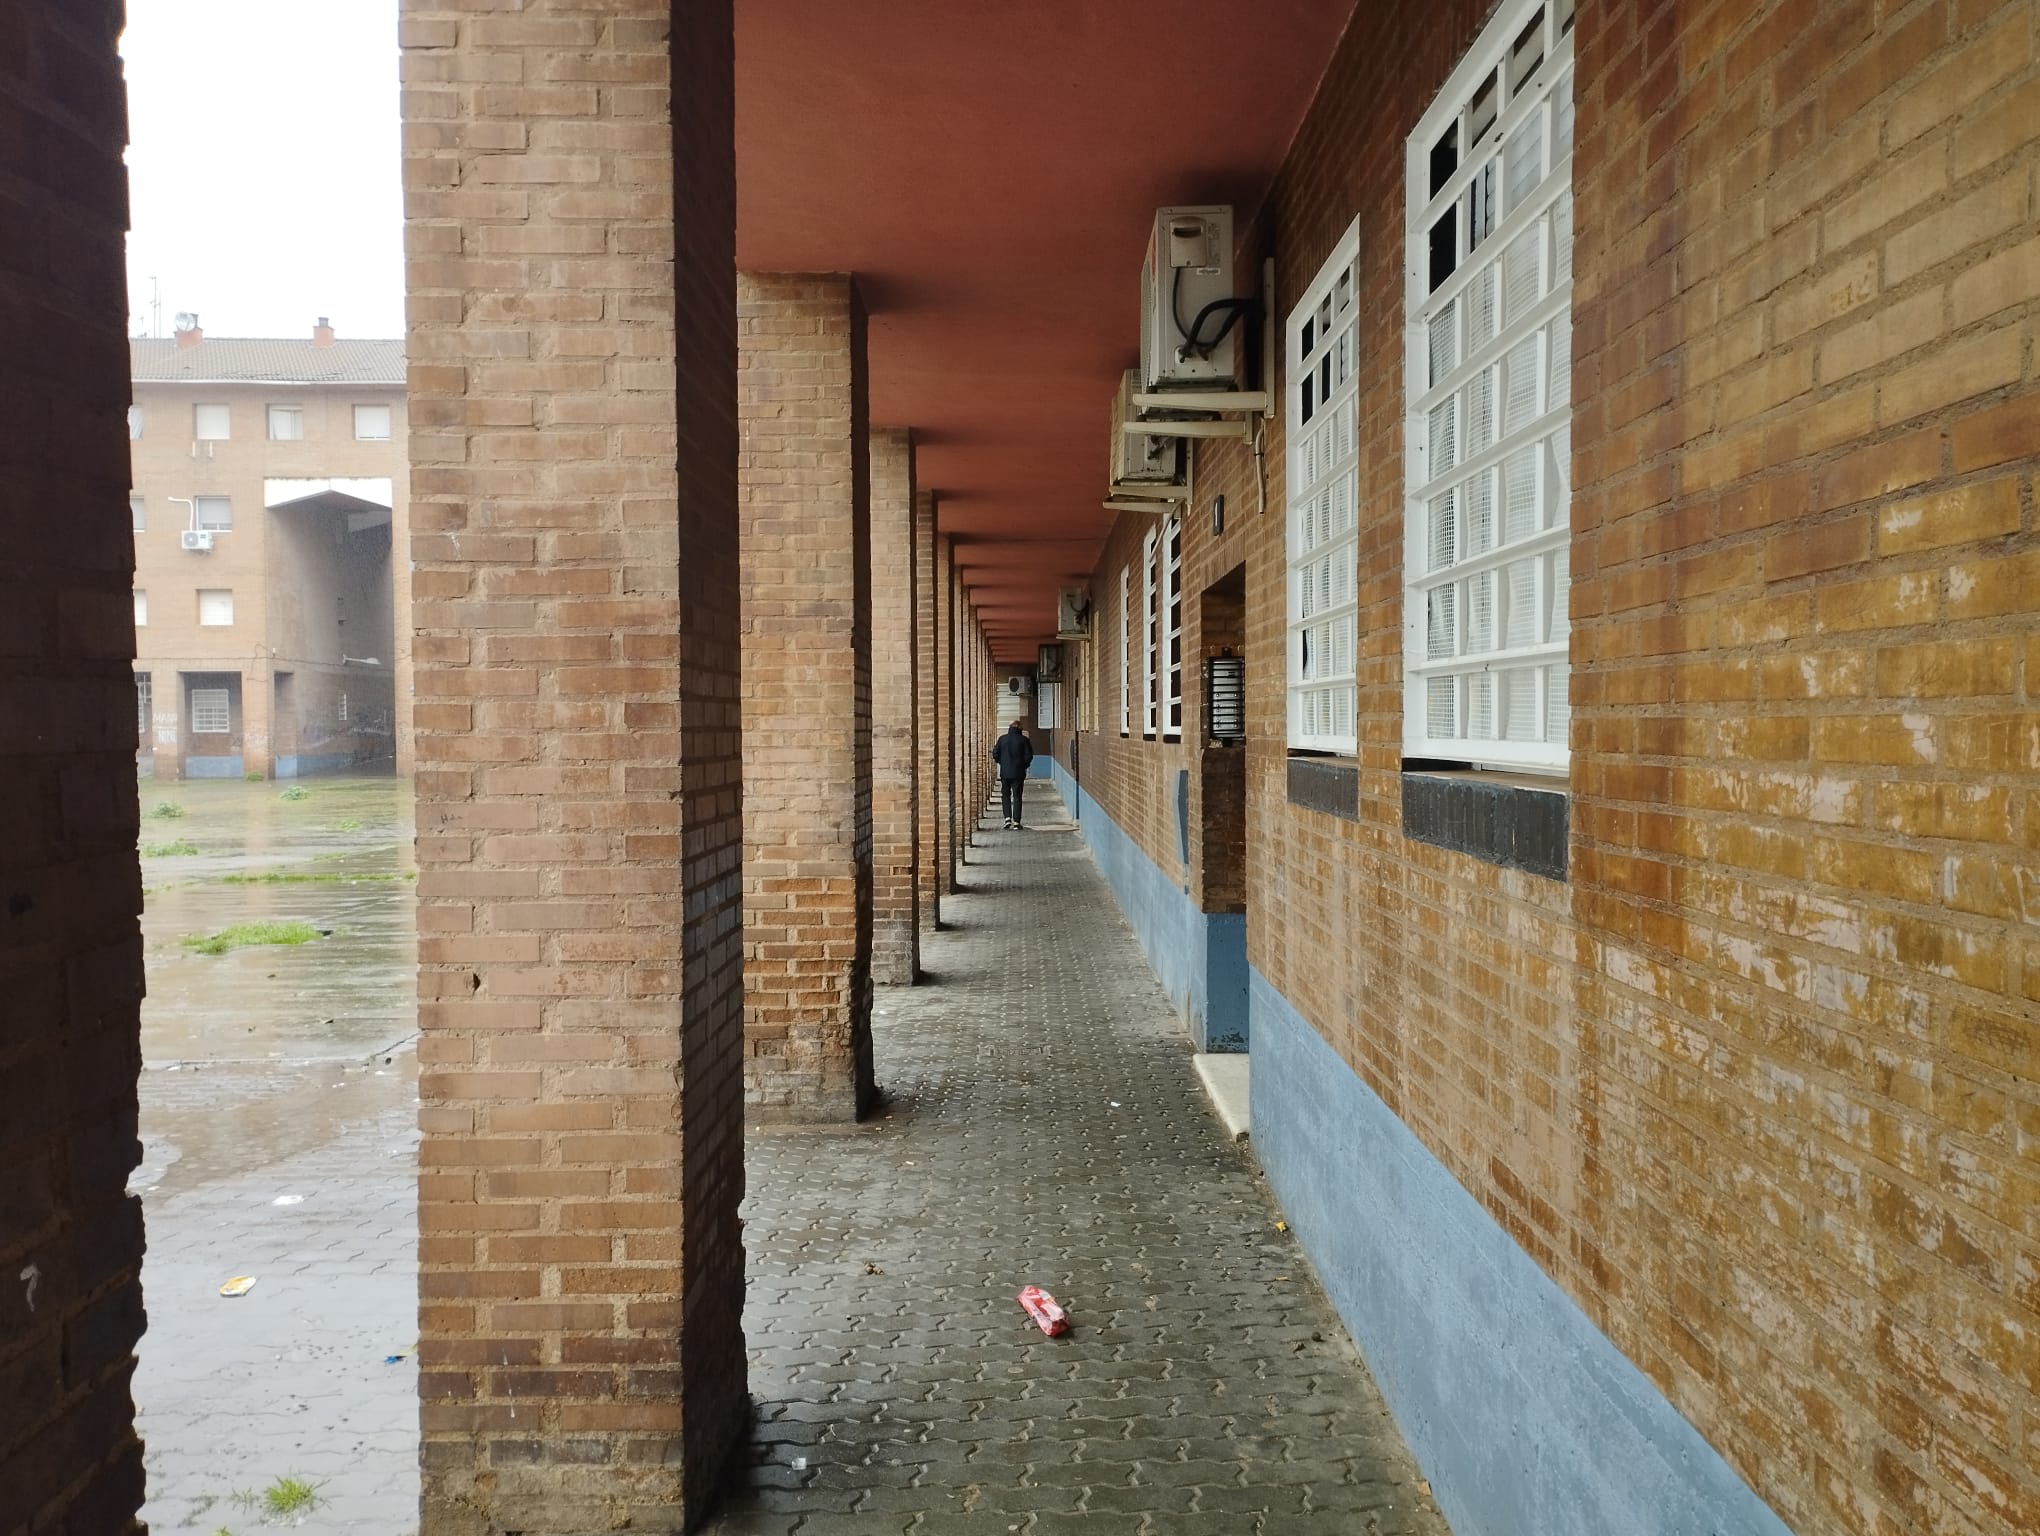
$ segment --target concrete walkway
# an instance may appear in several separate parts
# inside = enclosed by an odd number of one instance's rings
[[[1446,1529],[1379,1398],[1244,1152],[1231,1144],[1194,1077],[1188,1040],[1049,784],[1030,783],[1028,828],[983,833],[961,895],[944,901],[952,927],[924,947],[929,985],[879,994],[875,1052],[890,1114],[852,1132],[753,1132],[749,1155],[747,1336],[761,1423],[714,1532],[941,1536],[1164,1533],[1443,1533]],[[1051,1341],[1035,1331],[1013,1300],[1024,1282],[1047,1286],[1071,1312],[1071,1334]]]

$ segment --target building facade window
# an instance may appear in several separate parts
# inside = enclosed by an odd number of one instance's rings
[[[304,438],[304,413],[302,407],[283,405],[269,405],[267,409],[267,434],[269,439],[277,441],[298,441]]]
[[[137,741],[139,746],[148,747],[152,739],[153,690],[152,673],[138,672],[135,676],[137,716]]]
[[[195,735],[228,734],[231,730],[230,690],[222,688],[193,688],[190,693],[191,732]]]
[[[129,407],[127,411],[128,433],[130,440],[139,440],[143,437],[144,425],[144,408],[137,403]]]
[[[133,592],[133,603],[134,623],[137,628],[146,627],[148,611],[146,590],[136,588]]]
[[[1404,755],[1534,770],[1561,770],[1567,765],[1573,97],[1572,0],[1513,0],[1492,19],[1409,140],[1405,392]]]
[[[1356,751],[1358,419],[1358,220],[1348,229],[1288,319],[1285,333],[1287,457],[1287,741],[1291,748],[1353,755]]]
[[[231,416],[229,405],[223,404],[203,404],[194,404],[194,438],[199,441],[223,441],[229,439]]]
[[[233,524],[231,498],[223,496],[198,496],[193,498],[193,513],[195,526],[202,530],[231,531]]]
[[[374,441],[388,441],[391,436],[392,414],[391,407],[387,405],[354,405],[353,410],[354,434],[357,440]]]
[[[234,600],[232,589],[199,589],[197,595],[199,624],[204,627],[225,627],[234,624]]]
[[[1120,736],[1126,737],[1131,735],[1130,610],[1130,572],[1128,567],[1122,566],[1119,585],[1119,632]]]
[[[1144,537],[1142,548],[1143,572],[1142,593],[1142,734],[1144,738],[1152,739],[1156,735],[1157,713],[1157,635],[1156,576],[1158,533],[1152,526]]]
[[[1180,516],[1171,515],[1163,524],[1161,544],[1162,620],[1162,734],[1169,739],[1180,739],[1182,726],[1182,596],[1181,592],[1182,530]]]
[[[1037,727],[1044,730],[1057,729],[1061,724],[1061,683],[1037,683],[1035,718]]]
[[[146,527],[146,512],[145,497],[131,492],[130,501],[132,528],[135,533],[144,532]]]

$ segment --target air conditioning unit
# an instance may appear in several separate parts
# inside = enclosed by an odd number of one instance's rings
[[[180,542],[182,550],[197,552],[209,552],[213,549],[214,535],[212,530],[188,529],[181,532]]]
[[[1057,608],[1057,635],[1063,639],[1087,638],[1090,632],[1091,608],[1088,592],[1083,588],[1065,588],[1059,590]]]
[[[1176,387],[1227,388],[1234,379],[1238,322],[1252,302],[1236,298],[1233,285],[1233,215],[1230,205],[1158,208],[1143,266],[1141,285],[1141,383],[1148,390]]]
[[[1012,674],[1006,678],[1006,691],[1013,695],[1027,695],[1033,691],[1033,680],[1028,674]]]
[[[1125,423],[1139,416],[1131,398],[1139,386],[1139,370],[1125,370],[1112,407],[1111,469],[1113,490],[1133,486],[1172,486],[1184,483],[1184,450],[1183,439],[1142,432],[1127,432]]]

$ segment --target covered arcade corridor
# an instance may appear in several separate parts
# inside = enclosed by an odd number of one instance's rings
[[[1019,0],[399,0],[406,250],[418,955],[417,1405],[420,1536],[677,1534],[718,1518],[825,1529],[1140,1529],[1108,1500],[1156,1497],[1150,1529],[1386,1522],[1396,1431],[1455,1536],[2025,1536],[2040,1528],[2040,14],[2034,0]],[[132,1351],[159,1310],[133,1172],[142,963],[135,798],[119,0],[0,2],[0,400],[0,998],[0,1536],[127,1536],[145,1496]],[[1078,828],[967,843],[1002,717],[1017,712]],[[1249,1059],[1255,1175],[1222,1147],[1175,1064],[1191,1044]],[[1004,1349],[1023,1262],[1107,1332]],[[915,1290],[996,1320],[966,1346],[865,1327]],[[933,1505],[996,1444],[1027,1510]],[[1031,1048],[1089,1024],[1088,1081]],[[801,1282],[828,1269],[853,1304],[813,1318]],[[717,1514],[733,1465],[756,1487]]]

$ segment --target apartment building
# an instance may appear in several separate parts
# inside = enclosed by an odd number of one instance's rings
[[[391,555],[407,543],[403,344],[398,340],[340,340],[323,316],[307,339],[209,339],[187,314],[171,338],[130,341],[134,399],[128,415],[132,476],[137,757],[141,772],[163,778],[290,777],[319,772],[407,769],[408,634],[394,616],[408,607],[408,561]]]

